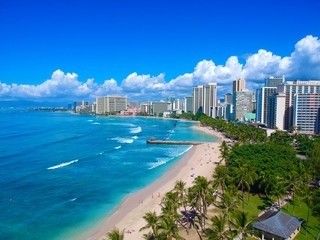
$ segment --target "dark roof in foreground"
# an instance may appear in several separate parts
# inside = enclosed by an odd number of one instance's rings
[[[289,238],[292,233],[300,226],[303,220],[291,216],[280,211],[273,216],[269,218],[259,222],[253,223],[253,227],[256,229],[264,231],[283,238]]]

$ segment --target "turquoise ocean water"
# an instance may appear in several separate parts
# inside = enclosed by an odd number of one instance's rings
[[[79,115],[63,112],[39,112],[20,109],[0,109],[0,239],[73,239],[96,225],[119,204],[124,197],[144,187],[161,176],[166,171],[188,150],[189,146],[146,145],[146,140],[152,137],[159,139],[208,141],[216,141],[212,137],[190,129],[191,123],[170,120],[139,118],[103,117],[84,115]]]

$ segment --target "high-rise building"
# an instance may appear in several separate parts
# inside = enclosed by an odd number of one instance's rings
[[[225,106],[216,106],[215,109],[215,117],[220,119],[224,119],[225,115],[225,108],[226,110]]]
[[[172,110],[184,110],[184,101],[183,101],[179,99],[175,99],[173,103],[171,104],[173,105]]]
[[[129,106],[131,109],[136,108],[140,108],[140,102],[138,101],[131,101],[129,104]]]
[[[225,117],[225,119],[229,121],[232,120],[233,116],[233,105],[231,104],[226,104]]]
[[[276,93],[277,89],[276,87],[263,87],[259,89],[258,88],[256,96],[257,98],[256,117],[257,117],[256,121],[262,123],[267,124],[268,106],[268,98],[274,94]]]
[[[268,105],[267,122],[267,126],[272,129],[275,129],[284,130],[285,116],[285,107],[286,97],[285,93],[276,93],[268,98]]]
[[[211,117],[215,117],[215,108],[217,105],[217,84],[215,83],[210,83],[208,84],[203,86],[203,111],[204,109],[203,113]]]
[[[240,121],[244,121],[244,118],[245,114],[250,113],[252,112],[253,108],[252,99],[253,93],[249,91],[243,91],[239,92],[235,91],[233,95],[233,117],[234,119],[238,119]]]
[[[233,97],[231,93],[228,93],[224,95],[224,100],[225,104],[232,104],[233,102]]]
[[[152,102],[148,102],[150,101],[146,102],[141,102],[140,105],[140,112],[144,114],[151,115],[152,113]]]
[[[285,77],[284,75],[281,77],[270,77],[265,79],[265,87],[278,87],[276,86],[280,85],[285,82]]]
[[[159,116],[159,114],[164,114],[162,113],[169,111],[167,110],[171,110],[171,102],[152,102],[152,112],[154,116]]]
[[[193,89],[193,113],[195,114],[199,113],[203,113],[209,116],[214,117],[215,117],[215,110],[217,99],[217,84],[215,83],[210,83],[206,85],[201,85]]]
[[[203,86],[200,85],[200,86],[193,88],[193,113],[195,114],[199,113],[203,113]]]
[[[293,126],[296,128],[299,133],[312,134],[319,134],[320,130],[320,94],[295,94],[294,97],[293,121]]]
[[[105,114],[104,99],[104,97],[96,97],[96,114]]]
[[[233,92],[238,92],[246,90],[245,84],[245,80],[241,78],[238,79],[234,81],[233,82]]]
[[[97,97],[96,100],[97,106],[96,110],[96,114],[100,114],[113,113],[117,112],[124,111],[127,109],[127,97],[119,96],[106,96],[104,97]]]
[[[187,96],[189,97],[185,97],[184,111],[187,113],[193,113],[193,97]]]
[[[320,93],[320,80],[315,80],[307,81],[295,80],[297,81],[292,81],[284,83],[278,86],[277,87],[277,92],[284,92],[286,95],[285,116],[285,129],[288,131],[293,124],[293,114],[294,96],[297,92],[299,94],[316,93]]]

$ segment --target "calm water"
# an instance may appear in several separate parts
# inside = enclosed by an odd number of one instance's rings
[[[200,133],[189,128],[193,123],[185,123],[169,120],[138,118],[103,117],[76,115],[68,113],[39,112],[13,109],[0,109],[0,235],[0,239],[72,239],[95,225],[115,208],[125,196],[142,188],[162,175],[189,147],[183,146],[147,145],[146,140],[153,136],[157,139],[209,141],[216,141],[211,137]]]

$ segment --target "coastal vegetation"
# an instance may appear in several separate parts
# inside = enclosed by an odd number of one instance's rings
[[[246,239],[259,233],[252,231],[251,224],[260,212],[272,206],[277,209],[288,213],[304,220],[302,228],[296,239],[316,239],[320,231],[320,191],[319,187],[320,173],[320,137],[316,136],[312,137],[298,134],[279,131],[268,137],[264,131],[258,127],[201,116],[184,115],[188,118],[200,120],[201,124],[212,128],[222,133],[230,140],[221,142],[220,149],[220,157],[211,180],[201,176],[195,178],[193,186],[186,188],[184,181],[178,181],[172,190],[165,195],[161,202],[161,213],[149,212],[143,217],[147,224],[140,230],[149,230],[146,239],[231,239],[237,236],[241,239]]]

